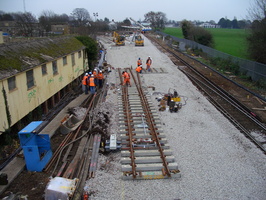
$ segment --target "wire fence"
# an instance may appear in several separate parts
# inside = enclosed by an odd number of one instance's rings
[[[164,37],[168,36],[171,39],[167,41],[171,44],[167,44],[172,46],[174,41],[179,43],[179,48],[181,51],[185,51],[187,47],[189,47],[193,49],[197,49],[201,50],[209,56],[213,58],[219,58],[227,60],[229,60],[233,63],[238,65],[239,67],[240,72],[250,77],[254,81],[266,81],[266,65],[261,63],[256,62],[240,58],[230,55],[214,49],[200,44],[196,42],[189,40],[175,37],[158,31],[156,33],[163,36]]]

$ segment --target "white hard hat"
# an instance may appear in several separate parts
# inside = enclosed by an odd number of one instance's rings
[[[89,73],[85,73],[85,76],[89,75],[87,74]]]
[[[92,77],[94,77],[93,73],[91,76]]]
[[[102,73],[101,69],[99,72]]]

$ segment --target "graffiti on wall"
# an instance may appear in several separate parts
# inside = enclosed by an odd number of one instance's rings
[[[48,80],[48,84],[53,82],[55,80],[52,78]]]
[[[80,68],[79,70],[79,67],[75,69],[75,73],[79,72]]]
[[[28,93],[28,101],[31,102],[32,98],[35,98],[36,97],[36,93],[37,91],[35,89],[33,90],[32,91]]]

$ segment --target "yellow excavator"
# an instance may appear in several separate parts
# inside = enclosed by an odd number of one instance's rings
[[[135,46],[144,46],[144,39],[140,36],[142,35],[138,35],[136,36],[135,37]]]
[[[117,46],[124,46],[125,44],[125,37],[124,36],[120,36],[117,32],[114,32],[113,35],[113,40]]]

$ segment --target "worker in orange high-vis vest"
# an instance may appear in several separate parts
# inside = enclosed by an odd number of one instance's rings
[[[136,72],[141,73],[142,73],[142,65],[141,65],[136,68]]]
[[[142,65],[142,61],[140,57],[137,61],[137,66],[138,66]]]
[[[95,94],[96,90],[96,87],[97,85],[95,81],[94,75],[92,73],[91,77],[90,77],[88,82],[89,82],[90,93],[93,94]]]
[[[86,73],[85,74],[82,81],[82,88],[86,95],[87,93],[88,95],[88,79],[89,75],[90,74]]]
[[[93,73],[96,84],[98,85],[98,76],[97,69],[94,69]]]
[[[98,78],[98,84],[101,89],[102,85],[103,87],[104,75],[101,70],[100,70],[97,76]]]
[[[131,88],[130,79],[130,74],[128,72],[124,71],[123,71],[122,75],[124,79],[123,85],[127,85],[128,87],[128,84]]]
[[[150,55],[146,61],[146,69],[149,73],[151,70],[152,59],[151,58]]]

